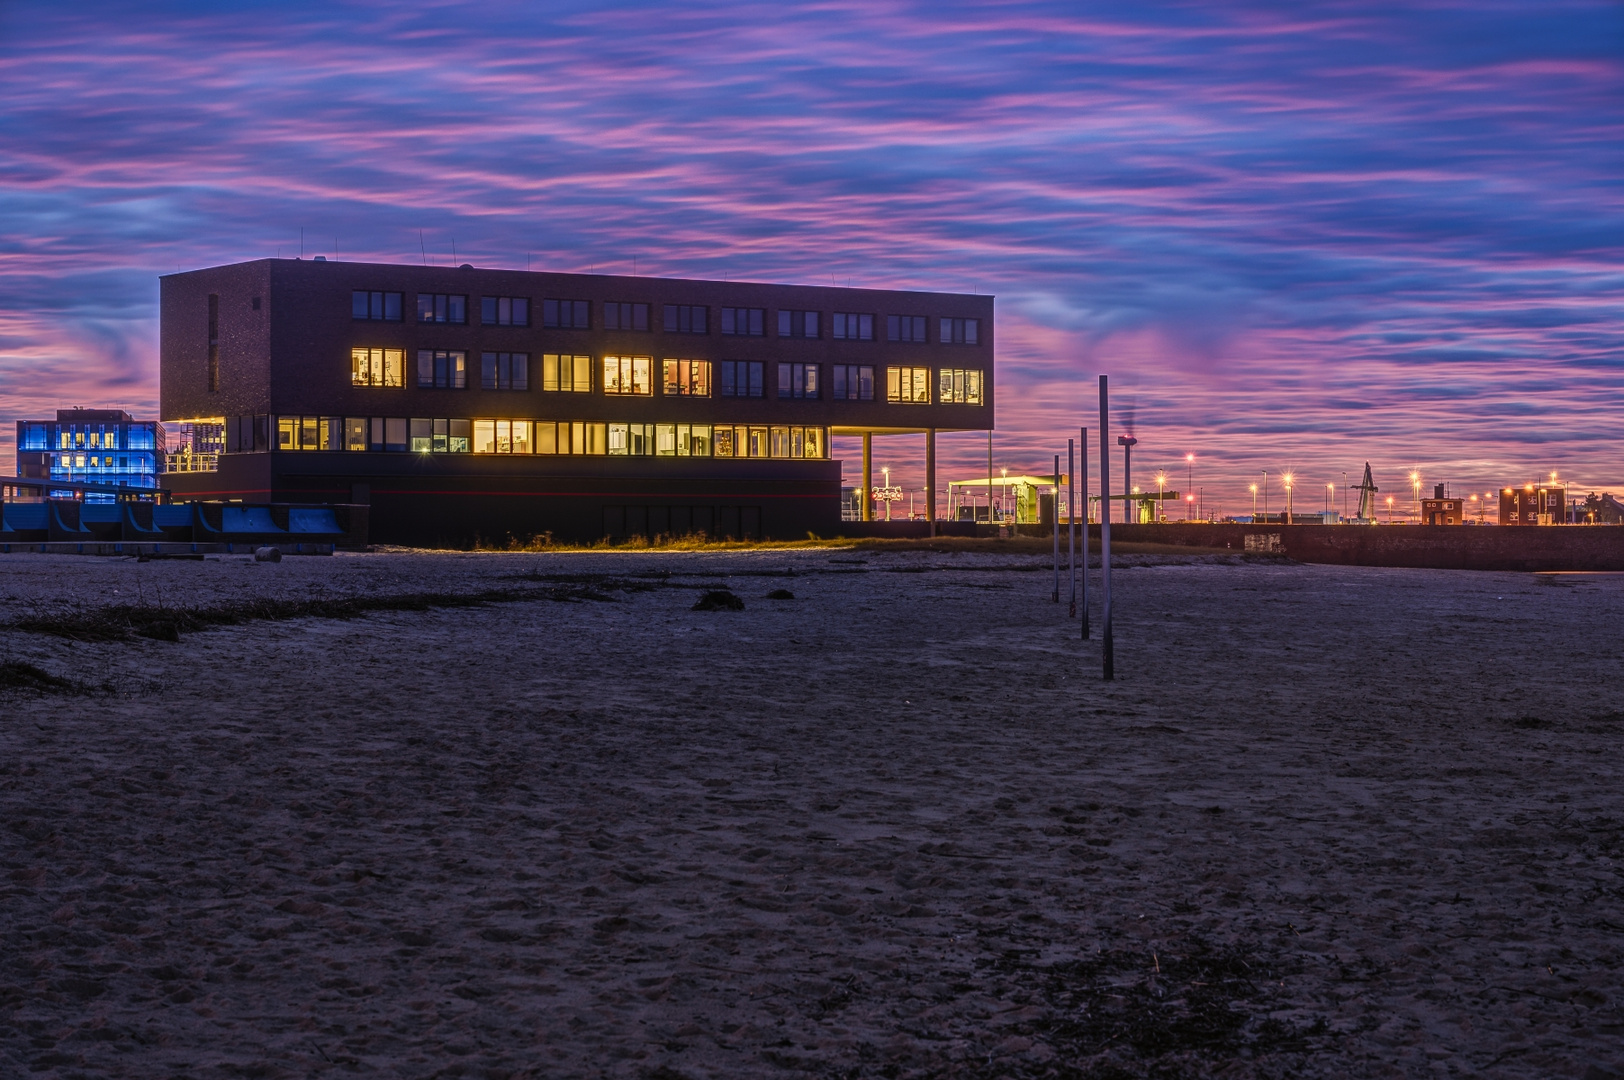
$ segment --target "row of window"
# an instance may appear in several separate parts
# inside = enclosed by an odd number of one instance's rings
[[[114,424],[27,424],[21,429],[18,450],[125,449],[155,449],[155,425],[148,423]]]
[[[154,462],[152,455],[137,455],[133,457],[126,455],[107,455],[75,453],[59,453],[52,456],[52,467],[56,469],[88,469],[121,472],[152,472]]]
[[[403,322],[404,293],[355,290],[352,294],[352,317],[357,320]],[[417,322],[467,325],[469,311],[468,296],[460,294],[417,294]],[[480,322],[485,325],[530,327],[532,302],[526,297],[481,297]],[[542,325],[547,329],[591,329],[591,302],[583,300],[545,299],[542,303]],[[652,328],[648,303],[606,302],[602,306],[602,329],[622,331],[647,331]],[[667,333],[710,334],[710,309],[703,305],[662,305],[662,327]],[[765,336],[769,321],[767,308],[720,308],[720,334],[727,336]],[[817,311],[776,310],[776,330],[779,338],[817,339],[823,337],[822,313]],[[870,341],[875,339],[876,318],[875,314],[834,312],[829,319],[829,336],[836,340]],[[928,319],[924,316],[888,315],[885,319],[887,341],[926,343]],[[979,318],[940,318],[937,339],[940,343],[976,345],[981,342]]]
[[[495,419],[278,416],[276,448],[285,451],[399,451],[449,453],[822,459],[828,456],[828,431],[821,427],[792,425],[723,425],[659,423],[624,423]]]
[[[660,384],[664,397],[765,397],[766,364],[760,361],[719,361],[714,382],[712,361],[668,358],[660,361]],[[653,396],[656,364],[651,356],[606,355],[602,359],[596,386],[606,395]],[[352,349],[352,385],[367,387],[405,387],[405,350],[398,349],[358,348]],[[466,389],[470,378],[468,353],[455,350],[418,350],[414,385],[426,389]],[[594,365],[591,356],[547,353],[541,357],[541,389],[548,392],[591,393],[594,387]],[[484,351],[480,356],[479,379],[482,390],[528,391],[531,385],[529,353]],[[887,402],[928,405],[932,400],[931,368],[893,365],[885,369]],[[831,376],[827,396],[833,400],[874,401],[876,368],[871,365],[828,365]],[[942,403],[983,404],[983,382],[981,369],[941,368],[936,373],[936,400]],[[777,363],[777,397],[785,399],[818,399],[825,396],[818,364]]]

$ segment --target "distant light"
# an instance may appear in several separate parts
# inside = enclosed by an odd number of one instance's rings
[[[1192,453],[1187,454],[1187,461],[1192,463],[1196,456]]]
[[[1250,491],[1255,494],[1257,490],[1257,484],[1250,484]]]

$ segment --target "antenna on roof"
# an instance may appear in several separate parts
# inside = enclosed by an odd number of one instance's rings
[[[427,266],[426,255],[426,244],[423,235],[423,230],[420,229],[420,252],[421,250],[423,264]]]

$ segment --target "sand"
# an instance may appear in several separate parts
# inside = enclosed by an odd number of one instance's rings
[[[1514,575],[1149,557],[1115,575],[1118,681],[1102,683],[1098,641],[1082,642],[1035,557],[814,551],[721,554],[410,555],[171,562],[18,555],[0,557],[0,611],[65,627],[107,605],[238,608],[250,601],[500,591],[545,599],[183,629],[179,639],[72,640],[38,631],[0,630],[0,662],[25,662],[76,685],[0,689],[0,1076],[89,1077],[1246,1077],[1624,1077],[1624,808],[1620,791],[1624,577]],[[690,611],[701,591],[722,586],[744,599],[744,611]]]

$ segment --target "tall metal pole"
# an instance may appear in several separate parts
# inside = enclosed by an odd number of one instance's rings
[[[1079,460],[1082,500],[1084,509],[1081,538],[1082,557],[1081,638],[1087,640],[1090,636],[1090,626],[1088,592],[1089,532],[1087,485],[1088,461],[1087,448],[1088,444],[1086,427],[1080,428]]]
[[[935,445],[936,433],[935,428],[926,431],[926,489],[927,517],[929,521],[928,536],[933,538],[937,535],[936,514],[936,449]]]
[[[993,521],[993,495],[992,480],[993,476],[992,453],[992,432],[989,428],[987,443],[987,483],[988,505],[988,520],[990,525]]]
[[[1053,500],[1052,507],[1053,541],[1053,589],[1052,602],[1058,603],[1059,597],[1059,563],[1058,559],[1059,551],[1059,528],[1058,497],[1060,489],[1059,462],[1059,457],[1055,454],[1054,461]]]
[[[862,474],[860,520],[864,522],[872,521],[872,433],[865,431],[862,436]]]
[[[1112,626],[1110,540],[1110,514],[1103,511],[1101,525],[1102,576],[1103,678],[1108,681],[1114,679],[1114,646]],[[1102,506],[1109,507],[1109,464],[1108,393],[1107,375],[1100,375],[1099,382],[1101,444],[1101,484]]]
[[[1068,498],[1068,569],[1069,603],[1068,617],[1075,617],[1076,612],[1076,495],[1075,452],[1074,440],[1068,439],[1067,470]]]

